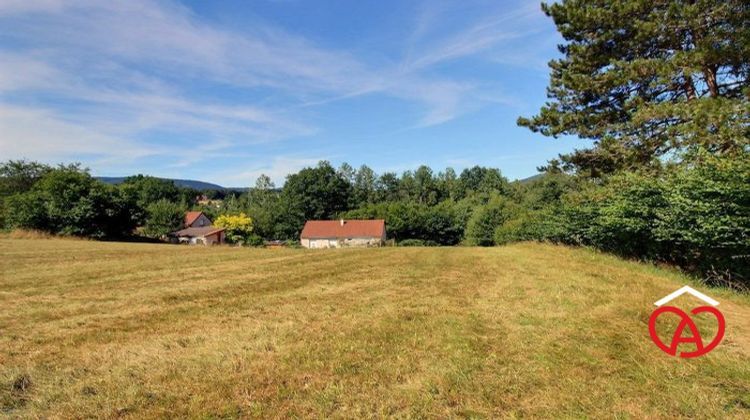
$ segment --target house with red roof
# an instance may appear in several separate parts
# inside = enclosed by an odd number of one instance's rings
[[[183,229],[171,233],[169,236],[172,242],[180,243],[209,245],[225,243],[225,228],[214,227],[211,220],[203,213],[199,211],[190,211],[185,214]]]
[[[212,222],[203,212],[199,211],[189,211],[185,213],[184,224],[184,228],[196,227],[200,227],[211,226]]]
[[[306,222],[300,236],[301,245],[306,248],[330,248],[353,247],[376,247],[384,245],[386,238],[385,220],[341,220],[311,220]]]

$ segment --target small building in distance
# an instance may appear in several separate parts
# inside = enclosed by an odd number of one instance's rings
[[[225,229],[212,226],[212,222],[206,215],[198,211],[196,212],[187,212],[184,221],[184,228],[169,234],[170,242],[177,243],[184,243],[194,245],[200,244],[207,245],[221,244],[225,242]]]
[[[353,247],[378,247],[384,245],[386,238],[385,221],[381,219],[377,220],[346,220],[342,219],[333,221],[323,220],[311,220],[306,222],[300,236],[301,245],[306,248],[330,248]]]
[[[184,228],[196,227],[200,227],[211,226],[212,222],[203,212],[199,211],[189,211],[185,213],[184,224]]]
[[[219,208],[223,200],[219,199],[212,199],[208,198],[205,194],[202,194],[197,197],[196,198],[197,204],[203,206],[209,206],[217,208]]]

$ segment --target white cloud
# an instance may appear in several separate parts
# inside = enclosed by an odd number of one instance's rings
[[[46,161],[67,160],[74,160],[82,156],[90,156],[95,160],[110,159],[114,157],[132,159],[148,156],[158,152],[154,149],[134,142],[128,139],[104,135],[99,130],[60,119],[54,113],[37,109],[4,105],[0,104],[0,155]]]
[[[31,56],[6,52],[0,50],[0,60],[3,64],[0,68],[0,92],[15,90],[47,88],[53,87],[64,77],[59,72],[50,65],[41,60],[35,59]]]
[[[315,166],[320,161],[325,159],[321,157],[317,158],[303,157],[277,156],[270,161],[265,163],[256,165],[249,170],[238,173],[222,173],[218,174],[218,179],[225,186],[253,186],[258,177],[263,174],[269,176],[278,188],[283,185],[288,174],[295,173],[304,168]]]
[[[423,111],[414,128],[445,123],[490,102],[512,103],[497,89],[488,90],[480,81],[452,79],[427,70],[436,65],[463,57],[496,52],[498,46],[521,35],[516,24],[532,18],[527,8],[510,15],[491,15],[465,25],[446,36],[430,37],[450,16],[450,9],[434,7],[431,1],[409,41],[409,55],[401,62],[377,62],[342,51],[325,49],[301,37],[259,21],[250,22],[242,31],[223,28],[205,21],[183,5],[170,1],[131,0],[124,2],[86,0],[36,1],[0,0],[0,36],[9,43],[0,45],[0,145],[4,156],[63,160],[95,155],[99,162],[131,162],[147,156],[163,157],[165,166],[178,168],[216,157],[235,156],[243,146],[304,136],[317,132],[300,105],[310,106],[366,94],[380,94],[419,104]],[[221,95],[190,90],[194,82],[209,83],[217,89],[269,92],[270,100],[252,102],[240,95],[232,102],[221,101]],[[272,160],[271,164],[240,175],[256,176],[265,170],[278,182],[287,172],[318,160],[285,157]],[[153,131],[168,133],[168,141],[153,140]]]
[[[183,78],[210,78],[220,83],[249,87],[263,85],[302,93],[331,92],[339,93],[357,90],[375,81],[360,62],[347,54],[318,48],[301,38],[259,22],[252,22],[247,31],[240,33],[214,27],[202,22],[186,7],[170,2],[152,2],[140,0],[131,0],[127,2],[105,2],[89,0],[68,1],[63,8],[50,7],[46,13],[32,13],[13,16],[22,39],[44,43],[52,59],[60,60],[72,50],[77,54],[71,59],[84,61],[109,59],[148,64],[163,76],[179,72]]]
[[[26,0],[3,0],[0,4],[0,16],[5,15],[12,15],[22,13],[60,11],[63,7],[63,0],[36,0],[32,1]]]
[[[459,58],[490,52],[512,41],[540,32],[539,26],[534,24],[543,16],[537,3],[525,2],[510,12],[504,11],[484,12],[480,20],[462,26],[457,30],[447,35],[437,35],[438,29],[443,31],[450,21],[455,19],[456,11],[447,7],[439,8],[434,7],[433,2],[429,2],[418,17],[402,68],[416,70]]]

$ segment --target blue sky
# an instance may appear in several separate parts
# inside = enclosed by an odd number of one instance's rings
[[[587,144],[576,138],[549,139],[514,124],[518,115],[531,115],[546,101],[547,61],[557,56],[556,45],[561,41],[551,21],[542,14],[536,1],[343,1],[326,0],[186,1],[2,0],[0,10],[0,160],[26,158],[50,163],[80,161],[98,175],[116,176],[142,173],[165,177],[198,179],[228,186],[248,186],[263,172],[281,185],[286,174],[325,159],[335,164],[368,165],[378,172],[401,171],[426,163],[437,171],[451,165],[457,171],[476,164],[498,167],[511,179],[534,175],[536,167],[560,153]]]

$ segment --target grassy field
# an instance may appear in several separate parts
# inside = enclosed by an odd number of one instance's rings
[[[496,248],[396,248],[324,251],[211,248],[84,241],[0,239],[0,416],[41,417],[289,417],[435,417],[456,416],[479,417],[750,417],[750,298],[724,290],[700,289],[719,300],[727,321],[727,334],[720,347],[699,359],[674,359],[660,352],[648,337],[647,324],[655,300],[691,281],[676,273],[584,250],[526,243]],[[681,304],[693,306],[692,298],[682,297]],[[711,323],[703,319],[701,329],[711,330]]]

